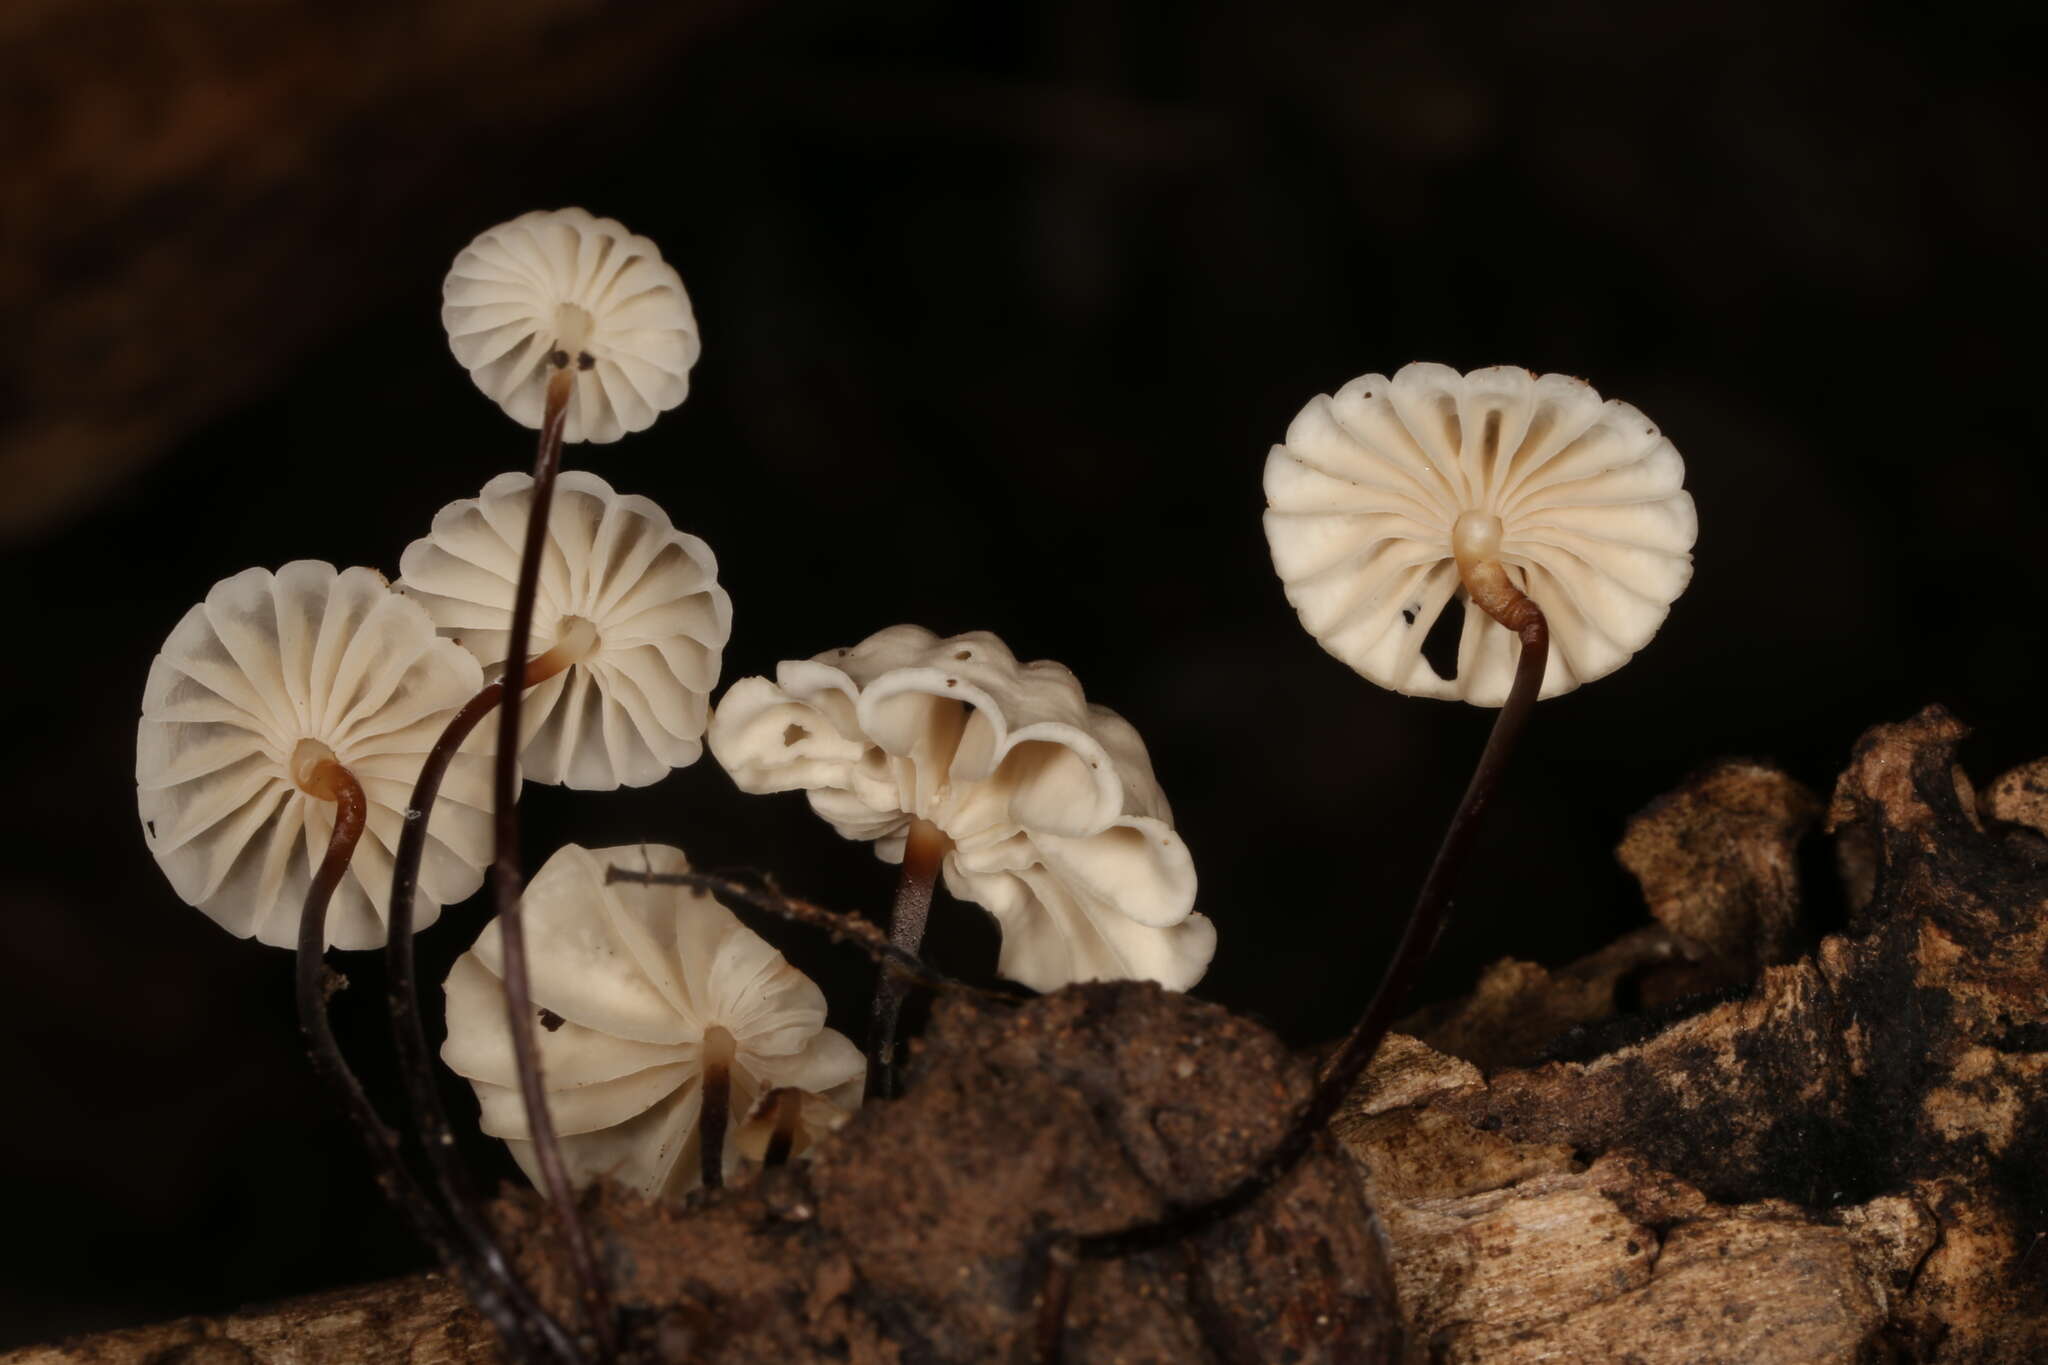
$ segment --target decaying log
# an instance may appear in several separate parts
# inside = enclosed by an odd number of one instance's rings
[[[492,1332],[454,1286],[436,1274],[320,1294],[213,1318],[194,1317],[145,1328],[99,1334],[53,1345],[0,1353],[0,1365],[496,1365],[500,1359]]]
[[[1709,995],[1649,1018],[1575,1019],[1548,1044],[1555,1061],[1491,1072],[1410,1038],[1388,1048],[1340,1121],[1390,1237],[1403,1311],[1419,1349],[1440,1360],[1851,1361],[1887,1354],[1913,1360],[2022,1362],[2048,1358],[2048,1014],[2048,847],[2028,824],[2041,785],[2030,769],[1992,786],[1987,825],[1953,758],[1963,728],[1939,709],[1865,736],[1827,811],[1830,830],[1855,832],[1869,889],[1849,928],[1797,962],[1769,968],[1733,998]],[[1697,821],[1646,846],[1638,823],[1623,851],[1650,894],[1727,877],[1761,896],[1785,867],[1791,820],[1761,819],[1746,833],[1726,821],[1729,769],[1717,769],[1651,809],[1651,820]],[[1499,1009],[1484,997],[1439,1015],[1437,1043],[1456,1047],[1470,1019]],[[1745,914],[1766,935],[1792,907],[1764,899]],[[1582,1003],[1584,969],[1555,973],[1557,997]]]
[[[659,1207],[613,1193],[598,1196],[597,1220],[616,1295],[653,1360],[678,1365],[779,1361],[1034,1361],[1046,1261],[1034,1252],[1045,1233],[1107,1231],[1159,1215],[1166,1200],[1217,1193],[1281,1132],[1289,1108],[1307,1093],[1310,1069],[1257,1023],[1143,982],[1077,986],[1017,1007],[966,997],[942,1000],[914,1052],[904,1099],[865,1106],[814,1159],[728,1193]],[[1313,1153],[1290,1179],[1245,1211],[1175,1250],[1075,1266],[1060,1340],[1062,1361],[1356,1361],[1388,1358],[1397,1330],[1382,1242],[1349,1163],[1333,1142]],[[558,1245],[535,1197],[503,1201],[499,1212],[544,1300],[567,1307],[573,1292]]]
[[[1782,775],[1754,762],[1711,768],[1637,818],[1621,848],[1660,921],[1569,967],[1498,964],[1470,998],[1422,1012],[1388,1043],[1335,1124],[1335,1141],[1269,1197],[1185,1247],[1076,1270],[1062,1341],[1065,1361],[1739,1362],[2038,1362],[2048,1355],[2048,764],[2030,765],[1975,794],[1954,763],[1962,726],[1936,709],[1865,736],[1826,808],[1826,830],[1854,843],[1851,923],[1794,961],[1773,961],[1799,940],[1796,842],[1823,807]],[[750,1185],[658,1207],[599,1190],[589,1207],[644,1361],[1028,1360],[1040,1316],[1043,1232],[1110,1228],[1219,1187],[1270,1139],[1308,1081],[1307,1067],[1249,1020],[1144,985],[1075,987],[1017,1008],[967,997],[939,1001],[902,1101],[869,1105],[807,1165],[767,1173]],[[484,1360],[476,1324],[437,1283],[445,1335],[420,1335],[416,1319],[364,1322],[362,1360]],[[530,1195],[502,1200],[496,1213],[542,1295],[565,1309],[571,1296],[550,1223]],[[249,1316],[159,1329],[167,1346],[246,1351],[220,1360],[300,1361]],[[0,1363],[215,1359],[144,1354],[132,1333]],[[300,1321],[340,1321],[330,1308],[294,1307]]]

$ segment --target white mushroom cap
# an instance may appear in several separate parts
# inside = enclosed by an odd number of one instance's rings
[[[701,351],[697,327],[683,282],[652,241],[578,208],[532,212],[480,234],[457,258],[444,284],[443,320],[454,354],[483,392],[529,429],[541,426],[550,353],[561,351],[578,371],[563,430],[566,442],[608,442],[650,426],[659,414],[680,404],[688,392],[688,373]]]
[[[881,859],[899,864],[912,818],[927,819],[952,840],[942,865],[948,891],[991,912],[1002,930],[999,972],[1039,991],[1094,979],[1150,979],[1183,991],[1202,976],[1215,949],[1215,928],[1193,909],[1197,878],[1140,738],[1120,715],[1087,702],[1072,672],[1048,660],[1021,665],[999,639],[982,631],[943,640],[917,626],[885,629],[857,646],[779,665],[776,680],[744,678],[727,690],[709,729],[713,752],[744,791],[805,790],[815,811],[847,838],[875,841]]]
[[[297,560],[272,573],[253,568],[222,581],[180,621],[153,662],[145,688],[137,741],[138,805],[147,843],[179,895],[234,934],[293,948],[310,878],[327,853],[336,807],[299,786],[314,764],[330,756],[353,774],[366,796],[366,829],[330,905],[328,945],[361,950],[384,943],[393,855],[417,773],[452,713],[482,688],[483,673],[471,655],[437,636],[431,618],[372,570]],[[448,769],[421,865],[414,923],[421,928],[478,888],[492,853],[491,770],[487,744],[459,751]]]
[[[535,655],[559,645],[584,652],[574,666],[532,687],[522,708],[522,765],[528,780],[586,790],[648,785],[700,757],[709,703],[731,627],[731,600],[716,581],[716,558],[702,539],[677,531],[661,508],[644,497],[619,494],[594,474],[568,470],[558,477],[537,591],[532,640]],[[494,478],[476,498],[451,503],[436,516],[431,532],[403,552],[399,588],[424,606],[440,628],[494,672],[503,664],[532,487],[530,475],[508,473]]]
[[[716,1027],[729,1033],[732,1049],[726,1169],[734,1170],[741,1155],[730,1137],[762,1094],[785,1085],[822,1095],[844,1110],[859,1105],[866,1063],[851,1041],[825,1026],[826,1001],[813,983],[707,894],[683,886],[604,881],[608,865],[667,874],[688,869],[681,851],[656,844],[593,850],[569,844],[555,854],[528,885],[522,901],[541,1062],[565,1163],[575,1184],[610,1177],[652,1198],[680,1193],[701,1181],[699,1128],[706,1036]],[[448,1035],[441,1056],[477,1090],[484,1132],[504,1139],[528,1176],[537,1175],[506,1021],[500,926],[495,919],[452,970],[446,984]]]
[[[1635,407],[1601,396],[1583,380],[1503,366],[1460,373],[1441,365],[1414,362],[1392,376],[1366,375],[1303,407],[1267,460],[1265,526],[1277,570],[1305,628],[1331,653],[1371,681],[1404,694],[1462,699],[1490,707],[1505,702],[1520,651],[1519,638],[1462,596],[1452,540],[1460,519],[1499,539],[1498,558],[1512,581],[1546,614],[1552,643],[1541,695],[1554,696],[1613,671],[1648,642],[1689,580],[1697,524],[1679,453]],[[1440,678],[1421,653],[1431,627],[1455,596],[1465,610],[1454,679]]]

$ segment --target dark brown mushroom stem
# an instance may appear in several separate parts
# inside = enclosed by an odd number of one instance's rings
[[[903,858],[889,924],[889,943],[898,950],[915,958],[923,940],[936,879],[951,841],[935,825],[921,817],[913,817],[906,835]],[[898,1079],[895,1068],[895,1037],[902,1004],[911,980],[892,964],[885,964],[879,976],[872,1006],[868,1049],[870,1094],[889,1099],[898,1094]]]
[[[768,1098],[772,1115],[772,1128],[763,1153],[762,1162],[764,1167],[785,1165],[792,1155],[802,1112],[803,1093],[792,1087],[777,1088]]]
[[[543,1087],[521,911],[523,872],[520,854],[517,796],[522,704],[540,566],[575,372],[565,352],[553,352],[533,477],[530,507],[507,642],[494,768],[493,803],[495,834],[492,876],[494,901],[501,930],[508,1023],[524,1109],[543,1190],[561,1227],[583,1302],[587,1324],[601,1360],[617,1358],[616,1336],[608,1293],[570,1186]]]
[[[302,912],[296,959],[296,994],[300,1027],[317,1073],[341,1101],[368,1149],[378,1186],[427,1245],[457,1275],[470,1298],[501,1335],[514,1359],[573,1365],[579,1359],[573,1343],[518,1286],[487,1270],[478,1271],[462,1250],[447,1216],[429,1200],[401,1158],[398,1135],[383,1121],[341,1053],[326,1012],[330,978],[324,964],[327,912],[333,894],[347,871],[366,823],[366,803],[360,783],[343,765],[329,757],[295,776],[306,795],[335,803],[335,821],[328,848],[311,881]]]
[[[1288,1174],[1309,1149],[1363,1073],[1404,1005],[1448,920],[1452,891],[1474,836],[1539,695],[1550,649],[1547,622],[1539,607],[1515,587],[1497,560],[1488,555],[1468,566],[1460,554],[1461,577],[1473,601],[1518,635],[1522,646],[1513,683],[1461,801],[1455,809],[1395,951],[1364,1014],[1326,1064],[1310,1098],[1291,1121],[1285,1134],[1236,1185],[1214,1199],[1173,1209],[1159,1220],[1077,1238],[1075,1248],[1086,1259],[1109,1259],[1154,1249],[1198,1232],[1244,1208]]]
[[[732,1034],[722,1027],[713,1026],[706,1031],[702,1045],[703,1085],[699,1127],[700,1171],[705,1188],[720,1188],[723,1183],[724,1152],[731,1111],[731,1069],[736,1047]]]
[[[414,1128],[429,1159],[439,1193],[455,1227],[488,1276],[530,1315],[547,1316],[519,1281],[495,1233],[480,1211],[481,1203],[465,1168],[457,1159],[453,1127],[439,1091],[420,1016],[415,964],[413,926],[418,878],[433,810],[449,765],[477,725],[498,706],[503,694],[503,678],[490,682],[451,718],[425,760],[410,797],[395,854],[388,911],[387,998],[400,1073],[404,1079]],[[529,689],[575,663],[573,652],[559,645],[527,662],[524,681]],[[550,1318],[554,1332],[568,1338]]]

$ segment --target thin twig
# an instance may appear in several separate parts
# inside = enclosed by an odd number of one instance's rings
[[[521,909],[523,874],[520,855],[517,793],[523,693],[540,567],[574,372],[559,363],[550,378],[533,479],[530,506],[507,643],[494,770],[495,843],[492,878],[502,946],[508,1023],[533,1151],[551,1207],[562,1228],[574,1274],[580,1286],[587,1324],[603,1361],[616,1359],[617,1348],[609,1297],[566,1172],[547,1101],[538,1050]]]
[[[663,873],[625,868],[614,864],[607,866],[606,884],[680,885],[731,898],[750,908],[823,930],[831,941],[856,947],[878,963],[889,964],[915,984],[938,993],[965,995],[1019,1004],[1034,998],[1033,993],[975,985],[936,971],[920,959],[892,944],[882,929],[865,918],[826,908],[783,893],[766,874],[760,874],[762,885],[757,886],[723,875],[690,871]]]

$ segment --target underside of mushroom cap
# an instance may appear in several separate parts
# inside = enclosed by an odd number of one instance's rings
[[[529,780],[587,791],[650,785],[700,758],[711,694],[731,627],[731,599],[716,580],[717,561],[705,541],[677,530],[661,507],[644,497],[616,493],[605,480],[586,471],[565,471],[558,477],[535,601],[533,643],[536,654],[573,639],[583,644],[574,666],[533,686],[522,709],[522,765]],[[532,487],[530,475],[509,472],[492,479],[478,496],[443,507],[427,536],[407,546],[398,588],[423,604],[441,630],[495,672],[503,666]]]
[[[371,570],[298,560],[275,573],[253,568],[221,582],[180,621],[153,662],[145,689],[137,742],[138,805],[148,845],[181,897],[233,933],[279,947],[295,947],[301,906],[333,831],[335,804],[304,789],[302,769],[310,756],[331,758],[352,773],[365,794],[366,828],[330,906],[328,945],[359,950],[383,943],[393,857],[416,775],[450,715],[483,686],[474,658],[436,635],[430,617]],[[432,924],[442,905],[462,900],[478,889],[491,853],[489,746],[472,741],[451,762],[427,842],[415,910],[416,926]]]
[[[729,689],[711,722],[710,746],[741,788],[753,792],[804,790],[815,811],[846,837],[874,842],[881,859],[900,863],[912,819],[931,821],[950,841],[942,866],[949,892],[987,907],[1003,927],[1003,974],[1041,990],[1087,979],[1143,977],[1183,990],[1199,978],[1214,950],[1214,927],[1193,912],[1195,871],[1135,730],[1113,712],[1087,702],[1071,672],[1052,662],[1021,664],[999,640],[983,632],[943,639],[921,628],[898,625],[854,647],[780,665],[776,679],[742,679]]]
[[[762,1093],[785,1086],[820,1094],[843,1110],[859,1105],[866,1062],[846,1037],[825,1027],[825,1000],[813,983],[709,895],[689,887],[606,881],[609,867],[668,874],[689,870],[683,853],[667,846],[638,845],[592,850],[568,844],[537,873],[522,899],[531,967],[531,997],[542,1027],[535,1034],[565,1162],[578,1185],[602,1175],[658,1197],[696,1184],[706,1034],[721,1027],[732,1037],[730,1126],[738,1126]],[[477,1090],[485,1132],[502,1138],[530,1176],[535,1172],[505,1012],[500,926],[494,920],[447,978],[449,1034],[441,1056]],[[733,1143],[726,1143],[727,1169],[739,1160]]]
[[[1369,679],[1395,691],[1499,706],[1507,697],[1520,647],[1516,637],[1463,595],[1452,541],[1461,517],[1472,517],[1499,538],[1498,558],[1510,580],[1545,612],[1552,645],[1541,695],[1554,696],[1613,671],[1648,642],[1689,580],[1697,523],[1679,454],[1635,407],[1602,397],[1582,380],[1501,366],[1461,374],[1443,365],[1415,363],[1392,376],[1366,375],[1305,406],[1265,463],[1266,529],[1276,569],[1305,626],[1329,652]],[[1453,605],[1463,613],[1454,677],[1441,677],[1423,655],[1423,645],[1440,615]]]
[[[523,426],[538,428],[543,420],[546,381],[558,355],[576,374],[563,433],[566,442],[609,442],[650,426],[660,413],[683,402],[700,345],[696,321],[681,280],[652,241],[578,208],[532,212],[482,233],[457,258],[444,284],[442,318],[454,353],[482,390]]]

